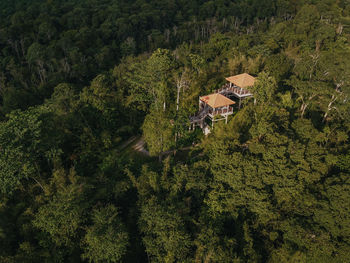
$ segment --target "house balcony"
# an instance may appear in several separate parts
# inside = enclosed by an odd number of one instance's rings
[[[221,89],[216,90],[216,93],[219,93],[225,96],[229,96],[232,95],[238,98],[249,97],[254,95],[249,91],[249,90],[235,86],[230,86],[230,84],[224,84]]]
[[[218,115],[220,115],[224,117],[228,115],[234,114],[233,113],[233,109],[234,111],[233,107],[229,106],[231,107],[223,108],[218,108],[214,109],[210,108],[208,111],[208,116],[212,118],[213,118]]]

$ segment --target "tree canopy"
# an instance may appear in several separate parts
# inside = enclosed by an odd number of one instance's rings
[[[350,6],[347,0],[279,0],[275,1],[241,0],[179,0],[121,1],[111,0],[17,1],[2,0],[0,7],[0,262],[213,262],[304,262],[327,263],[349,262],[350,251]],[[213,93],[222,87],[226,77],[247,72],[256,78],[255,86],[249,88],[253,96],[242,100],[240,110],[237,98],[233,113],[226,122],[217,122],[206,137],[200,128],[190,129],[190,117],[198,113],[198,97]]]

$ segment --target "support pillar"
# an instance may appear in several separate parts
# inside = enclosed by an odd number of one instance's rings
[[[227,124],[228,120],[228,113],[225,117],[225,124]]]
[[[239,110],[241,107],[241,96],[239,99]]]

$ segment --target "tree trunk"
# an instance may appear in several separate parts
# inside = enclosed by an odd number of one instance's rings
[[[307,109],[308,104],[303,103],[301,107],[301,117],[302,119],[305,113],[306,107]]]
[[[329,113],[332,108],[333,103],[337,100],[337,97],[334,96],[336,95],[332,95],[332,98],[328,105],[327,109],[323,117],[323,122],[325,122],[327,117]]]
[[[176,109],[178,112],[179,108],[179,99],[180,93],[181,85],[182,84],[178,83],[177,88],[177,99],[176,103],[177,103]]]

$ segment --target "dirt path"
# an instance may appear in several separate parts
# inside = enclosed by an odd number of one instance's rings
[[[121,145],[119,149],[122,150],[132,144],[132,149],[143,154],[147,156],[150,156],[149,152],[146,150],[145,146],[145,142],[143,138],[138,136],[133,136]],[[162,156],[166,156],[172,154],[173,154],[177,151],[171,150],[166,151],[161,153]],[[188,150],[194,147],[198,146],[198,144],[197,144],[195,145],[194,145],[182,148],[177,150],[178,151]]]
[[[138,138],[137,136],[133,136],[126,141],[120,146],[119,145],[119,150],[121,151],[123,150],[132,143]]]
[[[144,146],[145,146],[145,142],[144,142],[143,138],[139,138],[136,142],[132,147],[135,151],[142,153],[148,156],[150,156],[149,152],[146,150]]]

